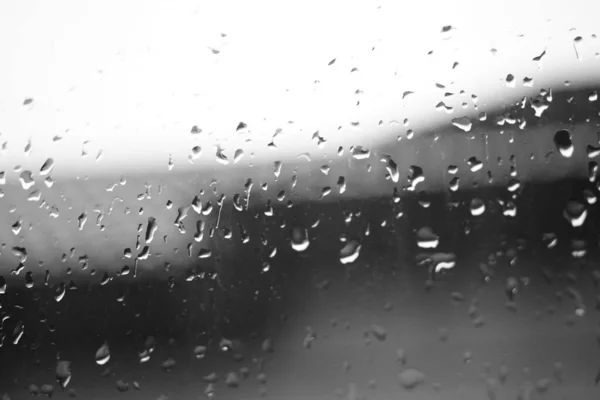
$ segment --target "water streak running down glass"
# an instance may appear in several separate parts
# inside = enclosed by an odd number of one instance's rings
[[[600,49],[596,21],[599,7],[586,1],[510,1],[407,2],[143,1],[25,0],[0,4],[0,254],[0,394],[3,400],[39,396],[92,399],[515,399],[596,399],[600,394],[600,291],[598,202],[600,149]]]

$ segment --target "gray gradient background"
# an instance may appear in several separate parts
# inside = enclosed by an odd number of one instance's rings
[[[55,384],[54,398],[68,398],[68,392],[57,388],[54,371],[57,357],[72,362],[72,387],[83,399],[203,398],[206,374],[218,372],[216,399],[258,399],[260,386],[274,399],[330,399],[339,388],[343,398],[356,400],[351,384],[369,399],[494,399],[486,390],[486,379],[498,379],[503,363],[509,370],[507,383],[498,385],[495,399],[594,399],[599,395],[594,380],[599,367],[595,275],[598,270],[598,214],[591,205],[585,226],[574,230],[561,215],[566,201],[595,186],[587,180],[587,145],[598,146],[599,105],[588,98],[598,85],[594,45],[582,53],[590,63],[573,62],[572,32],[567,29],[578,21],[580,31],[590,28],[591,13],[574,3],[568,13],[553,3],[540,15],[518,16],[507,31],[528,27],[545,35],[544,17],[555,16],[564,38],[543,43],[553,49],[566,48],[565,64],[558,68],[559,51],[549,53],[543,70],[531,59],[544,47],[534,40],[509,53],[491,70],[465,59],[466,71],[446,79],[455,83],[442,90],[432,84],[441,76],[415,73],[427,64],[418,41],[401,48],[408,53],[374,60],[373,65],[389,65],[416,57],[402,72],[404,82],[377,80],[377,68],[366,74],[360,83],[383,91],[384,96],[348,97],[348,108],[334,108],[337,90],[358,87],[332,79],[353,63],[342,57],[326,72],[307,63],[304,79],[317,77],[330,84],[323,93],[278,107],[284,97],[270,96],[291,80],[300,89],[306,82],[293,74],[274,77],[258,96],[264,77],[286,63],[270,67],[267,49],[258,54],[266,58],[243,74],[225,54],[197,82],[173,81],[175,65],[142,63],[161,58],[140,56],[121,69],[106,63],[107,81],[89,77],[128,26],[128,16],[139,16],[131,41],[137,51],[156,41],[159,55],[183,56],[187,41],[176,47],[173,38],[190,28],[178,17],[194,15],[192,1],[171,14],[154,3],[138,13],[134,5],[122,10],[104,42],[96,29],[117,6],[68,8],[74,15],[32,1],[1,15],[31,16],[28,27],[44,21],[48,41],[57,46],[49,53],[17,17],[2,26],[24,46],[1,44],[14,61],[0,74],[11,90],[2,99],[1,139],[10,147],[0,158],[7,179],[0,202],[0,274],[8,284],[0,300],[5,339],[0,350],[0,391],[15,399],[28,398],[27,385]],[[437,278],[433,289],[426,291],[427,268],[417,264],[416,228],[431,226],[441,239],[439,250],[456,253],[457,267]],[[192,91],[208,83],[209,71],[217,83],[251,83],[238,89],[239,99],[215,83],[203,92],[215,111],[204,115],[210,129],[192,140],[189,131],[198,119],[183,95],[171,97],[171,87]],[[149,216],[157,219],[158,229],[147,259],[140,262],[137,278],[116,275],[124,265],[133,268],[133,259],[122,259],[125,247],[134,250],[138,234],[143,239]],[[494,201],[508,198],[510,156],[514,154],[520,181],[517,219],[504,219]],[[426,6],[403,28],[380,43],[389,50],[423,21],[422,32],[434,27],[436,38],[443,23],[437,12],[428,21]],[[397,348],[406,352],[406,367],[418,369],[427,375],[425,384],[410,392],[398,384]],[[310,226],[318,217],[320,226],[308,229],[312,244],[303,255],[292,251],[289,241],[291,225]],[[196,195],[213,206],[212,214],[201,217],[190,208],[183,235],[174,224],[178,208],[189,206]],[[254,19],[237,17],[228,27],[236,52],[257,38],[255,33],[242,34]],[[362,240],[362,252],[356,262],[345,266],[339,260],[341,234]],[[393,190],[405,186],[411,165],[422,167],[425,178],[416,192],[401,191],[401,204],[392,203]],[[219,165],[214,158],[213,144],[225,144],[229,160],[240,142],[248,146],[240,164]],[[572,131],[575,155],[566,159],[557,153],[552,135],[561,128]],[[552,89],[552,101],[542,118],[535,117],[529,103],[542,87]],[[451,118],[486,111],[489,117],[466,133],[449,123]],[[248,211],[237,212],[230,201],[250,177],[254,182]],[[522,279],[515,301],[517,312],[506,309],[505,281],[509,276]],[[224,374],[247,365],[252,374],[235,389],[223,385]],[[491,29],[499,20],[480,17],[450,15],[469,33],[487,20]],[[157,349],[148,363],[139,364],[137,352],[149,334],[157,338]],[[569,241],[575,237],[589,241],[589,256],[581,261],[570,257]],[[38,172],[46,157],[56,158],[53,188],[47,188]],[[235,340],[244,360],[239,362],[216,348],[222,336]],[[111,348],[110,372],[94,363],[94,353],[107,340]],[[195,76],[195,66],[209,65],[203,57],[181,57],[183,77]],[[500,251],[491,282],[483,283],[479,264]],[[315,63],[325,68],[332,51],[344,43],[330,42],[315,51]],[[488,211],[477,219],[468,214],[468,202],[476,196],[488,201]],[[27,191],[20,188],[16,164],[32,171],[36,185]],[[390,155],[399,167],[400,182],[385,180],[384,156]],[[449,193],[447,165],[458,165],[461,191]],[[365,20],[391,27],[398,9],[385,10],[383,16],[364,15]],[[492,122],[503,114],[527,120],[525,129]],[[78,285],[58,304],[53,297],[58,285],[72,281]],[[575,316],[576,303],[566,289],[577,289],[588,312],[583,318]],[[28,249],[24,270],[14,276],[19,260],[10,250],[16,245]],[[193,165],[186,162],[191,143],[203,144],[202,159]],[[265,114],[285,131],[279,139],[259,123]],[[442,100],[465,113],[441,116],[433,106]],[[350,157],[349,146],[363,146],[372,152],[366,161]],[[141,391],[117,392],[115,381],[140,382]],[[544,232],[556,232],[560,245],[546,250],[541,239]],[[217,232],[209,239],[207,230],[216,224],[219,194],[226,194]],[[357,98],[362,100],[361,129],[350,127]],[[308,35],[293,42],[299,51],[322,40]],[[255,358],[263,358],[267,384],[258,384]],[[220,279],[185,281],[185,275],[216,272]],[[207,358],[195,361],[192,350],[197,344],[209,345]],[[466,159],[475,156],[485,164],[480,172],[470,173]],[[16,322],[25,322],[25,333],[17,346],[12,344]],[[75,67],[68,67],[80,40],[98,45],[83,47]],[[193,238],[199,218],[206,222],[204,239],[198,244]],[[368,332],[374,323],[388,330],[384,342]],[[408,140],[401,116],[408,115],[416,136]],[[280,50],[292,39],[282,17]],[[552,383],[547,393],[538,393],[533,387],[545,377]],[[503,255],[523,242],[514,266]],[[310,348],[303,346],[307,325],[317,334]],[[261,352],[261,341],[268,336],[274,342],[274,353]],[[533,70],[535,87],[523,88],[518,82]],[[88,158],[79,157],[86,137],[94,137]],[[507,88],[503,80],[509,71],[517,76],[517,88]],[[365,44],[378,43],[365,26],[353,38],[365,35]],[[178,364],[172,371],[162,371],[160,364],[171,356]],[[278,248],[267,272],[260,272],[271,248]],[[320,149],[311,138],[316,130],[329,141]],[[233,133],[240,119],[249,122],[250,132]],[[21,150],[30,138],[34,146],[30,157],[22,156]],[[336,6],[318,15],[321,22],[336,15]],[[347,192],[337,193],[338,176],[346,177]],[[57,64],[25,62],[35,55],[48,62],[55,55]],[[103,211],[104,232],[96,223],[95,207]],[[25,289],[26,272],[32,272],[36,287]],[[270,218],[262,212],[270,199],[276,216]],[[415,86],[422,89],[402,102],[403,92]],[[239,224],[250,235],[250,243],[241,243]],[[156,91],[139,91],[152,76]],[[85,211],[88,221],[80,231],[76,219]],[[201,248],[212,250],[212,258],[197,259]],[[361,211],[348,226],[343,213]],[[282,161],[281,175],[275,180],[273,162]],[[41,191],[40,201],[26,200],[33,189]],[[87,256],[90,268],[82,272],[78,258]],[[106,151],[102,164],[93,162],[99,148]],[[352,23],[340,24],[340,33],[352,34]],[[85,14],[84,23],[67,24],[71,17]],[[16,236],[10,226],[22,219],[22,231]],[[167,171],[168,154],[176,158],[175,169]],[[288,193],[283,204],[274,198],[281,189]],[[471,221],[472,233],[465,236],[462,222]],[[106,285],[98,285],[105,272],[114,279]],[[332,188],[330,196],[317,200],[326,185]],[[151,198],[137,199],[150,183]],[[72,96],[57,96],[78,82]],[[232,229],[232,240],[223,239],[223,227]],[[356,20],[363,8],[347,7]],[[528,99],[524,110],[515,105],[524,95]],[[53,205],[60,211],[58,219],[48,216]],[[293,50],[280,56],[293,64]],[[289,187],[293,174],[299,178],[294,191]],[[57,42],[61,28],[72,34]],[[331,167],[328,176],[318,170],[325,163]],[[50,272],[49,287],[42,285],[46,270]],[[106,191],[124,176],[127,183]],[[478,328],[473,321],[479,315],[486,323]],[[432,202],[428,209],[418,205],[423,198]],[[448,202],[459,201],[459,208],[448,210]],[[193,257],[187,257],[187,244],[193,243]],[[181,26],[170,36],[165,26]],[[122,130],[111,128],[125,116]],[[216,13],[225,21],[227,6]],[[34,98],[32,105],[22,105],[28,95]],[[454,291],[462,294],[462,301],[452,300]],[[306,5],[306,18],[317,5]],[[337,146],[344,145],[344,155],[337,156]],[[267,247],[260,244],[261,234],[269,241]],[[66,135],[62,141],[51,140],[57,134]],[[295,125],[283,122],[302,116]],[[309,151],[311,160],[296,157]],[[273,139],[278,150],[265,146]],[[476,110],[471,94],[479,96]],[[90,101],[102,92],[104,100]],[[487,184],[488,170],[495,180]]]

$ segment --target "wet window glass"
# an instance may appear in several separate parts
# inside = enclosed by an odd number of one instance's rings
[[[94,399],[489,399],[592,399],[600,397],[600,289],[599,246],[600,72],[597,6],[590,1],[502,1],[412,2],[161,1],[22,0],[0,2],[0,394],[2,400],[42,397]]]

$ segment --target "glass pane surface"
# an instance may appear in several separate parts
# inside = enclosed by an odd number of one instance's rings
[[[596,399],[600,394],[600,318],[600,217],[598,206],[600,147],[600,43],[596,35],[598,7],[590,1],[424,2],[155,1],[25,0],[0,2],[0,284],[0,395],[2,400],[42,397],[92,399],[445,399]]]

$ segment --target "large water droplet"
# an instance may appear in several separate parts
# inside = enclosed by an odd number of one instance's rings
[[[554,142],[557,149],[561,155],[568,158],[572,156],[574,152],[574,147],[572,141],[572,136],[570,131],[562,129],[556,132],[554,136]]]
[[[371,325],[371,331],[373,335],[377,340],[381,341],[385,341],[387,337],[387,330],[383,327],[379,325],[375,324]]]
[[[26,190],[30,189],[35,183],[35,182],[32,176],[32,172],[28,170],[22,171],[19,176],[19,180],[21,184],[23,189]]]
[[[426,377],[424,373],[418,370],[414,369],[406,369],[398,374],[398,382],[404,389],[408,390],[412,390],[425,383]]]
[[[338,190],[340,194],[343,194],[345,192],[346,188],[346,180],[344,176],[339,176],[337,184]]]
[[[298,252],[302,252],[306,250],[309,246],[310,242],[307,229],[302,226],[293,226],[291,233],[291,244],[292,248]]]
[[[482,215],[485,211],[486,207],[484,201],[478,198],[473,198],[470,203],[470,211],[473,216],[478,216]]]
[[[466,132],[470,131],[472,127],[472,123],[470,119],[467,117],[459,117],[461,118],[456,118],[452,119],[452,124],[462,130]]]
[[[110,359],[110,350],[107,342],[105,342],[96,352],[95,356],[95,360],[98,365],[105,365]]]
[[[353,262],[357,259],[360,254],[361,247],[360,243],[356,240],[348,240],[345,245],[340,251],[340,260],[342,264],[348,264]]]
[[[48,158],[44,163],[40,169],[40,175],[45,176],[43,175],[47,175],[53,170],[54,166],[54,161],[52,158]]]
[[[70,361],[57,361],[56,372],[56,378],[59,384],[64,388],[68,385],[71,379],[71,372]]]
[[[415,190],[417,185],[425,180],[425,177],[423,173],[423,169],[420,167],[415,165],[411,165],[413,166],[410,166],[410,174],[408,178],[409,184],[411,185],[407,188],[410,192]]]
[[[148,244],[152,242],[155,235],[158,229],[158,225],[156,221],[156,218],[152,217],[149,217],[148,220],[146,232],[145,236],[145,240]]]
[[[439,238],[433,231],[430,227],[421,227],[417,232],[417,243],[420,248],[429,249],[438,247],[439,242]]]
[[[366,149],[361,146],[354,146],[352,150],[352,157],[358,160],[367,159],[369,158],[371,154],[369,149]]]
[[[563,215],[571,224],[574,227],[579,227],[583,225],[587,217],[587,211],[586,206],[582,203],[576,200],[571,200],[567,202],[564,210]]]

